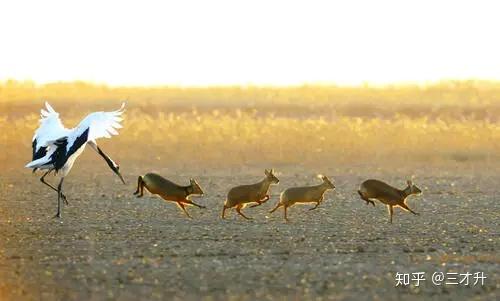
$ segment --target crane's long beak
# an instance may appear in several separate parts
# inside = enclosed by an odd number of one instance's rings
[[[123,178],[121,174],[118,174],[123,184],[126,185],[126,183]]]
[[[122,183],[126,185],[126,183],[123,178],[120,172],[119,173],[119,168],[117,165],[116,167],[114,166],[112,167],[110,166],[114,173],[119,177],[122,182]]]

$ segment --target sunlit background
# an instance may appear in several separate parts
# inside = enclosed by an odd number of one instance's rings
[[[97,110],[117,109],[125,99],[127,110],[123,133],[106,146],[120,161],[141,162],[141,166],[156,166],[166,158],[183,166],[261,164],[266,167],[281,164],[322,165],[326,162],[380,164],[390,158],[395,161],[494,162],[500,155],[500,54],[498,6],[495,1],[136,1],[3,1],[0,5],[0,126],[5,132],[0,138],[8,151],[0,154],[0,162],[18,161],[13,167],[23,166],[29,156],[32,133],[38,124],[38,113],[44,101],[48,101],[58,110],[67,126],[75,126],[84,114]],[[23,145],[24,154],[11,149],[9,145]],[[146,148],[151,156],[142,156]]]
[[[0,79],[32,80],[38,83],[80,80],[113,85],[291,85],[307,83],[331,83],[353,85],[367,82],[375,84],[436,81],[444,79],[500,79],[499,4],[495,1],[250,1],[1,1],[0,6],[0,29],[2,44],[0,48]]]
[[[0,300],[91,300],[98,299],[139,300],[169,299],[190,300],[316,300],[405,299],[498,300],[500,256],[498,184],[500,180],[500,10],[500,1],[373,1],[256,1],[107,1],[0,0]],[[63,186],[70,205],[63,208],[63,220],[49,218],[55,213],[56,193],[38,181],[42,174],[24,167],[33,158],[32,143],[45,100],[52,105],[67,128],[74,128],[90,112],[116,110],[125,102],[122,126],[117,136],[98,140],[99,147],[118,164],[127,184],[123,184],[90,147],[77,159]],[[207,209],[188,209],[194,218],[189,220],[170,204],[148,194],[138,200],[134,195],[139,175],[154,172],[182,185],[195,178],[206,193],[195,201]],[[358,194],[359,185],[366,179],[378,179],[402,189],[410,178],[424,192],[422,196],[413,196],[407,203],[420,217],[396,209],[394,223],[390,225],[384,204],[368,205]],[[230,187],[259,182],[268,168],[274,168],[281,182],[269,190],[270,200],[261,207],[243,209],[255,221],[246,223],[232,211],[223,223],[219,216]],[[338,188],[327,193],[318,210],[290,207],[291,223],[282,223],[282,210],[269,214],[285,188],[319,184],[316,174],[326,174]],[[434,285],[430,275],[447,272],[451,274],[485,272],[485,285]],[[395,288],[395,273],[426,272],[427,282]],[[60,181],[51,174],[45,179],[53,186]]]

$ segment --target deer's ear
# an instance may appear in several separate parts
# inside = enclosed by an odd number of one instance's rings
[[[408,187],[409,185],[411,187],[413,184],[411,180],[407,180]]]
[[[274,169],[272,168],[270,171],[271,175],[272,174],[274,173]]]
[[[269,173],[269,172],[266,168],[265,170],[265,174],[268,175]]]

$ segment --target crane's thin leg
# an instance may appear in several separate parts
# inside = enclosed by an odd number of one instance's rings
[[[53,169],[50,169],[50,170],[43,174],[41,178],[40,179],[41,182],[52,189],[57,192],[58,190],[50,184],[46,182],[45,183],[45,178],[49,173],[53,171]],[[65,195],[63,193],[61,196],[66,205],[70,205],[69,204],[67,200]]]
[[[64,178],[65,177],[62,177],[58,185],[58,206],[56,216],[55,214],[54,218],[60,218],[61,216],[61,204],[62,186]]]

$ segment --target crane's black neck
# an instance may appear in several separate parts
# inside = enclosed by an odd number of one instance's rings
[[[100,146],[96,146],[97,148],[98,153],[102,156],[110,168],[113,170],[116,168],[116,164],[110,158],[110,157],[105,154],[99,147]]]

